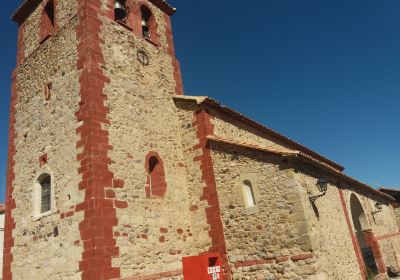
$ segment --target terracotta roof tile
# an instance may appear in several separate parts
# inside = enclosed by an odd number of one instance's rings
[[[319,168],[324,170],[329,173],[329,174],[338,178],[349,184],[353,187],[357,187],[362,190],[375,194],[392,202],[396,200],[388,194],[382,192],[343,173],[334,168],[327,164],[316,159],[309,155],[299,151],[281,150],[267,148],[260,145],[256,145],[248,143],[239,142],[232,140],[223,138],[216,136],[208,136],[207,139],[214,142],[230,145],[239,146],[245,148],[276,155],[285,158],[299,159],[300,160],[309,162]]]
[[[342,171],[344,170],[344,167],[328,159],[304,146],[285,136],[263,125],[232,109],[226,106],[222,105],[217,101],[206,96],[174,96],[173,98],[176,100],[190,101],[195,102],[199,105],[203,105],[204,104],[209,105],[234,117],[238,119],[244,123],[277,139],[284,142],[305,153],[310,155],[315,158],[329,165],[337,170]]]

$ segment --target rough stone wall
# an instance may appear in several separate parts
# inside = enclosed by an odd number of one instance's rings
[[[380,247],[386,267],[393,266],[399,266],[400,254],[400,240],[399,229],[392,206],[387,202],[376,196],[363,192],[349,186],[349,190],[345,191],[345,196],[347,199],[346,203],[350,212],[350,193],[356,193],[364,209],[369,224],[376,239],[378,239]],[[374,205],[378,202],[382,203],[382,209],[379,213]]]
[[[296,173],[296,180],[303,190],[302,196],[306,202],[304,210],[307,217],[310,237],[313,241],[313,248],[318,256],[317,266],[319,279],[362,279],[359,267],[345,218],[337,187],[333,185],[329,185],[326,195],[315,202],[315,207],[314,209],[308,199],[308,195],[314,195],[319,194],[316,185],[317,179],[324,175],[318,175],[313,172],[303,172]]]
[[[284,149],[294,149],[286,144],[278,140],[266,135],[259,132],[255,129],[234,119],[231,117],[214,110],[209,111],[215,118],[213,122],[215,133],[214,135],[241,142],[251,143],[261,145],[265,147],[271,148]]]
[[[114,260],[114,266],[120,267],[122,277],[143,276],[182,269],[181,256],[197,254],[192,244],[194,239],[191,221],[190,201],[188,196],[185,166],[181,141],[179,133],[180,123],[172,97],[175,93],[174,71],[171,57],[167,52],[164,16],[158,8],[151,6],[157,21],[161,47],[156,46],[145,40],[137,37],[129,29],[105,17],[103,18],[102,35],[104,42],[102,48],[105,61],[104,74],[111,79],[104,91],[107,96],[106,106],[109,110],[110,125],[108,126],[109,140],[113,148],[109,155],[112,161],[110,168],[115,176],[124,180],[123,187],[115,190],[116,199],[128,203],[121,209],[117,209],[118,225],[115,229],[115,236],[120,252],[120,257]],[[146,198],[145,190],[147,177],[145,166],[146,155],[151,151],[157,152],[163,163],[167,187],[165,197]],[[145,51],[149,58],[149,65],[140,64],[136,55],[139,50]]]
[[[318,261],[318,275],[324,279],[361,279],[360,265],[357,262],[357,257],[352,242],[348,226],[346,222],[338,190],[338,186],[334,184],[330,184],[326,195],[315,202],[315,209],[313,209],[310,203],[306,204],[305,212],[310,225],[310,234],[315,252],[319,256]],[[394,214],[391,206],[387,202],[382,205],[382,212],[374,213],[376,210],[375,205],[377,201],[384,202],[380,197],[372,195],[351,186],[345,185],[343,192],[344,201],[349,214],[351,230],[355,238],[355,231],[351,214],[350,199],[351,194],[356,194],[362,205],[368,221],[368,227],[371,228],[375,236],[378,240],[385,264],[387,267],[391,265],[398,265],[398,255],[399,249],[398,244],[400,237],[397,233],[400,231],[395,223]],[[328,177],[303,168],[301,172],[297,173],[296,179],[305,190],[304,196],[319,194],[315,184],[319,177]]]
[[[61,29],[39,47],[38,40],[39,29],[34,31],[33,27],[39,28],[38,23],[37,11],[25,22],[30,29],[25,31],[26,53],[32,53],[17,69],[17,84],[19,99],[16,109],[16,134],[15,177],[13,194],[17,207],[12,212],[16,225],[13,234],[15,241],[12,251],[14,256],[12,267],[13,279],[80,279],[79,268],[79,261],[81,257],[81,247],[74,242],[79,239],[78,223],[83,219],[82,214],[73,214],[73,206],[83,200],[77,186],[79,179],[75,144],[78,139],[76,133],[77,123],[74,113],[78,110],[79,96],[78,74],[76,70],[77,50],[76,28],[77,18],[73,17],[70,24]],[[52,175],[52,184],[55,202],[53,212],[49,215],[36,220],[33,217],[33,194],[34,184],[37,176],[45,172]],[[50,100],[45,101],[45,86],[48,82],[52,82],[52,94]],[[41,167],[38,158],[47,153],[48,163]],[[59,1],[67,3],[70,10],[74,1]]]
[[[277,160],[270,156],[251,151],[233,147],[224,147],[219,144],[212,144],[213,158],[216,176],[218,194],[228,254],[233,271],[233,279],[314,279],[316,258],[311,252],[311,240],[308,236],[303,209],[303,203],[300,199],[299,188],[295,183],[292,170],[283,168]],[[242,189],[244,180],[249,180],[252,185],[256,203],[255,207],[246,209],[243,200]]]
[[[395,214],[398,225],[400,228],[400,205],[396,205],[394,208],[394,214]]]
[[[32,54],[39,47],[40,43],[40,32],[41,17],[42,11],[47,2],[48,1],[43,1],[33,12],[28,18],[25,22],[24,42],[25,48],[25,58]],[[76,15],[77,12],[78,0],[56,0],[56,12],[55,10],[56,18],[56,24],[59,29],[65,26],[72,17]]]
[[[199,109],[195,103],[189,104],[185,102],[177,102],[177,111],[180,123],[180,134],[184,159],[187,182],[186,182],[191,212],[191,217],[190,217],[193,230],[196,234],[196,238],[191,245],[196,255],[198,252],[207,252],[211,245],[211,240],[208,233],[209,227],[205,214],[208,206],[207,202],[201,200],[204,186],[201,169],[201,162],[193,160],[201,155],[201,150],[193,148],[200,143],[196,135],[195,118],[195,112]]]

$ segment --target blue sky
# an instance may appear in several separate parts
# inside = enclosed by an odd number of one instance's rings
[[[399,121],[400,107],[400,0],[339,0],[331,1],[309,0],[265,0],[251,1],[252,5],[244,5],[243,1],[213,0],[169,0],[178,10],[173,19],[177,55],[181,62],[185,91],[186,95],[208,95],[324,155],[330,159],[344,165],[347,173],[373,186],[400,187],[400,126]],[[15,65],[16,26],[8,19],[18,5],[18,1],[7,1],[0,10],[0,34],[2,39],[0,77],[0,175],[5,173],[7,149],[8,113],[11,71]]]

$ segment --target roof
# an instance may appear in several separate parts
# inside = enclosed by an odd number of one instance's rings
[[[19,24],[21,24],[43,0],[25,0],[19,7],[11,18],[12,18],[12,20]],[[148,0],[163,11],[170,16],[171,16],[176,12],[176,8],[175,8],[169,4],[166,0]]]
[[[389,195],[395,198],[396,201],[399,205],[400,207],[400,189],[386,188],[381,187],[380,189],[379,187],[379,191]]]
[[[400,195],[400,189],[387,188],[381,187],[380,189],[379,187],[379,191],[383,192],[387,192],[396,193]]]
[[[278,149],[273,149],[261,146],[248,143],[240,142],[235,141],[215,136],[208,136],[207,138],[208,142],[212,142],[221,143],[221,144],[238,146],[247,149],[256,150],[262,152],[278,156],[284,159],[291,159],[303,161],[307,162],[335,177],[340,179],[352,186],[368,192],[373,193],[391,202],[395,200],[393,197],[388,194],[382,192],[343,173],[320,161],[314,158],[309,155],[299,151],[294,151]]]
[[[206,96],[174,96],[173,98],[176,100],[190,101],[195,102],[199,105],[208,105],[233,117],[254,128],[259,131],[271,136],[291,146],[300,151],[310,155],[314,158],[319,160],[339,171],[343,171],[344,167],[328,159],[304,146],[273,130],[257,122],[234,110],[228,107],[222,105],[217,101]]]

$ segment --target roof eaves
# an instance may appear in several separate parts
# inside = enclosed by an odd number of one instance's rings
[[[13,21],[19,24],[21,24],[30,13],[44,0],[25,0],[18,8],[14,14],[11,18]]]
[[[319,168],[320,168],[326,171],[330,174],[352,185],[352,186],[356,186],[363,190],[377,195],[392,202],[396,200],[391,196],[373,188],[333,168],[329,165],[307,154],[303,153],[299,151],[281,150],[273,149],[257,145],[247,143],[243,143],[228,139],[223,138],[216,136],[208,136],[207,139],[208,141],[237,146],[279,156],[283,158],[290,158],[308,162]]]
[[[43,0],[25,0],[19,7],[11,18],[15,23],[21,24],[31,13]],[[167,15],[171,16],[176,12],[176,8],[171,5],[165,0],[150,0],[151,4],[152,3],[167,14]]]
[[[156,6],[166,13],[167,15],[171,16],[176,13],[176,8],[171,5],[165,0],[150,0],[150,2],[151,2]]]
[[[400,194],[400,189],[386,188],[381,187],[380,189],[379,187],[379,191],[384,192],[396,192]]]
[[[371,192],[392,202],[396,200],[393,197],[374,188],[351,177],[341,172],[340,172],[326,164],[316,159],[309,156],[309,155],[302,153],[298,153],[300,154],[294,156],[298,158],[298,159],[307,161],[319,167],[324,169],[333,175],[338,177],[348,183],[352,185],[355,185],[362,189],[366,191]],[[293,157],[293,154],[288,156]]]
[[[217,101],[213,99],[206,96],[174,96],[173,98],[176,100],[180,100],[196,102],[200,106],[204,104],[211,106],[217,109],[235,117],[254,128],[270,135],[276,138],[293,146],[297,149],[311,155],[312,157],[316,158],[325,163],[328,164],[339,171],[343,171],[344,167],[328,159],[304,146],[285,136],[265,126],[234,110],[226,106],[222,105]]]

